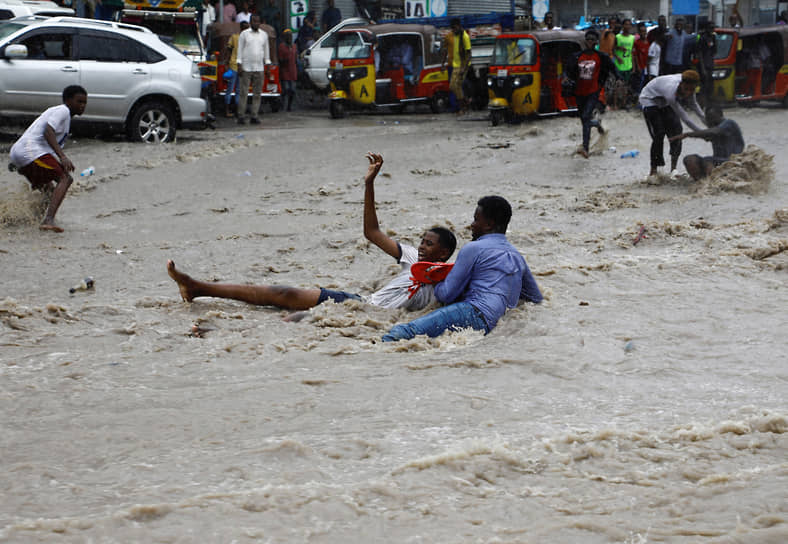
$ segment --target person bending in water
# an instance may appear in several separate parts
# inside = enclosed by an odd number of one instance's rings
[[[735,121],[724,118],[721,108],[715,105],[707,107],[705,116],[710,128],[703,130],[687,132],[670,138],[671,141],[683,139],[687,137],[700,138],[711,142],[713,155],[704,157],[696,154],[689,155],[684,158],[683,162],[687,171],[694,180],[699,180],[710,175],[714,168],[729,160],[731,155],[741,153],[744,149],[744,142],[741,130]]]
[[[485,196],[478,201],[471,227],[473,240],[459,251],[455,264],[444,280],[435,286],[435,297],[446,305],[408,323],[395,325],[381,340],[388,342],[413,338],[417,335],[438,336],[447,330],[470,328],[488,333],[492,330],[508,308],[514,308],[520,299],[539,304],[543,297],[524,258],[508,240],[505,235],[512,213],[511,205],[501,196]]]
[[[295,311],[310,309],[329,299],[339,303],[347,299],[364,300],[368,303],[385,308],[404,308],[408,310],[420,310],[435,301],[432,285],[422,285],[413,293],[410,269],[412,264],[419,261],[445,262],[450,258],[456,246],[456,238],[450,230],[442,227],[432,227],[424,233],[418,248],[397,242],[385,234],[379,227],[374,198],[374,181],[383,163],[382,155],[368,152],[369,166],[365,181],[363,224],[365,238],[396,259],[402,268],[401,272],[380,290],[365,298],[356,294],[319,288],[300,288],[281,286],[221,284],[199,281],[176,269],[172,259],[167,262],[168,275],[177,282],[183,300],[189,302],[198,297],[211,297],[237,300],[256,305],[272,306]]]
[[[672,138],[682,133],[682,121],[694,131],[700,131],[701,127],[694,123],[679,101],[686,101],[705,124],[704,114],[695,98],[695,89],[701,78],[695,70],[687,70],[679,74],[659,76],[649,82],[642,90],[638,99],[643,108],[643,115],[652,140],[650,152],[650,176],[656,175],[659,167],[665,165],[663,150],[664,140],[667,135],[670,144],[671,172],[674,173],[681,151],[681,140]]]
[[[48,108],[31,124],[10,150],[10,160],[19,172],[27,178],[32,188],[44,192],[51,191],[52,195],[44,218],[39,229],[63,233],[63,229],[54,223],[55,215],[73,180],[70,174],[75,168],[72,162],[65,154],[62,148],[68,135],[72,116],[84,114],[87,101],[87,92],[83,87],[76,85],[65,87],[62,94],[63,104]]]

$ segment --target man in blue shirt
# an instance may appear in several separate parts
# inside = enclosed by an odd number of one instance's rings
[[[660,72],[661,75],[668,74],[674,74],[683,72],[685,68],[684,58],[685,48],[685,42],[691,38],[684,30],[684,18],[677,18],[674,24],[674,28],[665,35],[666,43],[663,54],[663,58],[665,66],[664,74]]]
[[[543,297],[523,257],[508,241],[505,235],[512,213],[511,205],[501,196],[487,196],[478,201],[471,227],[473,241],[464,246],[458,254],[455,264],[444,281],[435,285],[435,297],[447,305],[408,323],[395,325],[382,339],[387,342],[413,338],[417,335],[438,336],[447,330],[471,328],[489,333],[508,308],[514,308],[520,299],[535,303],[541,302]]]

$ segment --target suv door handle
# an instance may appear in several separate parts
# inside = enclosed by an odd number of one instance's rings
[[[77,72],[78,70],[72,66],[65,66],[60,69],[63,72]]]
[[[132,71],[133,76],[134,75],[147,75],[147,73],[145,70],[138,68]]]

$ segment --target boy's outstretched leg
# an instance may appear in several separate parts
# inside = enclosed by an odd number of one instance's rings
[[[321,289],[305,289],[283,286],[265,286],[215,283],[196,280],[184,273],[177,270],[173,261],[168,259],[167,268],[169,276],[177,283],[183,300],[189,302],[198,297],[210,297],[237,300],[255,305],[266,306],[273,306],[290,310],[305,310],[316,306],[320,301]]]

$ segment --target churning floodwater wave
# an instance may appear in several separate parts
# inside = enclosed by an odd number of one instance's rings
[[[0,228],[0,355],[2,423],[0,542],[363,542],[782,543],[788,540],[786,365],[788,233],[784,146],[779,116],[754,109],[744,116],[731,111],[752,146],[722,174],[698,185],[685,176],[648,178],[648,138],[642,118],[621,111],[606,117],[607,147],[640,148],[640,157],[625,160],[604,149],[587,160],[572,155],[581,135],[577,118],[555,118],[508,128],[439,116],[427,123],[355,123],[350,131],[322,117],[295,129],[269,117],[262,131],[203,133],[181,144],[152,148],[114,142],[89,142],[70,147],[75,164],[95,164],[96,172],[67,197],[58,215],[65,234],[39,233],[36,194],[26,190],[16,174],[0,173],[0,189],[18,193],[33,214],[3,199],[3,222]],[[523,304],[509,311],[488,336],[470,330],[391,344],[379,340],[392,325],[414,317],[406,311],[377,309],[357,301],[322,304],[297,322],[285,322],[286,311],[211,298],[184,303],[164,267],[167,261],[206,281],[278,284],[372,293],[400,270],[362,235],[363,154],[381,150],[386,161],[375,186],[381,228],[400,241],[417,244],[424,227],[447,224],[464,245],[477,198],[502,193],[515,209],[507,236],[524,254],[546,298],[541,305]],[[685,140],[685,153],[709,154],[706,142]],[[95,287],[69,294],[69,288],[90,275]]]

